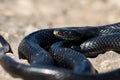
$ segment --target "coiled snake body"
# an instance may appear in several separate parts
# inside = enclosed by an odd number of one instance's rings
[[[102,52],[105,52],[109,50],[113,50],[119,52],[120,33],[120,23],[114,23],[116,24],[111,24],[102,26],[94,27],[74,27],[64,28],[46,29],[40,30],[26,36],[21,42],[18,49],[19,54],[19,58],[26,59],[27,59],[30,64],[31,65],[27,65],[19,63],[14,60],[4,53],[11,52],[11,50],[10,46],[7,42],[2,36],[0,36],[0,40],[3,47],[1,48],[0,49],[0,62],[3,67],[11,76],[16,77],[20,77],[24,79],[25,80],[119,80],[120,78],[120,69],[117,69],[109,72],[103,73],[98,74],[96,70],[93,67],[91,63],[87,60],[86,56],[89,57],[95,57]]]

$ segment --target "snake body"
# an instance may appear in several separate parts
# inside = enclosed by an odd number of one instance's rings
[[[109,72],[103,73],[98,74],[91,64],[87,59],[81,52],[84,52],[85,52],[85,55],[90,56],[98,55],[98,53],[94,53],[94,55],[91,51],[92,54],[88,53],[90,50],[94,51],[96,52],[100,48],[95,46],[97,46],[97,44],[93,42],[99,41],[100,39],[99,43],[104,43],[101,40],[101,39],[105,40],[107,43],[106,34],[110,34],[110,35],[107,35],[111,38],[114,39],[114,38],[119,41],[120,40],[118,35],[119,31],[120,23],[117,23],[113,24],[96,27],[81,27],[83,28],[78,27],[64,28],[46,29],[40,30],[30,34],[23,39],[20,44],[18,50],[19,54],[19,58],[26,59],[27,59],[30,64],[31,65],[27,65],[19,63],[14,60],[8,56],[2,53],[10,52],[10,47],[8,43],[6,41],[6,44],[8,44],[9,49],[8,49],[3,45],[5,41],[4,38],[3,40],[1,35],[0,37],[1,39],[0,40],[3,46],[3,50],[1,50],[0,54],[0,62],[3,67],[11,76],[16,77],[20,77],[24,79],[25,80],[119,80],[120,78],[120,69],[117,69]],[[80,52],[74,50],[75,49],[73,49],[69,47],[75,44],[73,43],[77,41],[72,41],[71,43],[71,39],[74,40],[74,39],[78,41],[77,42],[80,42]],[[117,51],[116,46],[119,47],[116,43],[114,43],[108,48],[116,49]],[[93,44],[89,46],[91,47],[89,48],[94,47],[88,51],[89,47],[87,44],[89,43],[89,42]],[[96,36],[100,36],[100,37],[94,39],[94,37],[98,37]],[[92,50],[92,49],[97,48],[96,50]],[[64,34],[64,38],[62,37],[63,35],[61,34]],[[115,33],[114,35],[112,34],[112,36],[111,33]],[[69,37],[66,38],[65,35]],[[113,42],[113,40],[109,40],[112,42]],[[116,44],[114,48],[114,46],[113,44]],[[6,52],[4,51],[5,49],[7,50]],[[88,33],[90,34],[86,34],[86,32]],[[62,38],[62,39],[60,38],[61,36]],[[100,44],[101,47],[102,44]],[[57,37],[56,35],[57,33]],[[72,39],[71,37],[72,35]],[[89,40],[90,38],[90,42]]]

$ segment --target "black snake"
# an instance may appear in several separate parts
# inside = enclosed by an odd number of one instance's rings
[[[94,27],[96,26],[80,27],[58,28],[50,29],[45,29],[34,32],[25,37],[21,42],[18,49],[20,59],[27,59],[30,64],[31,65],[27,65],[19,63],[14,60],[5,54],[5,53],[10,52],[12,52],[10,46],[6,40],[1,36],[0,37],[0,41],[3,47],[0,48],[0,63],[3,67],[11,76],[16,77],[20,77],[24,79],[25,80],[120,80],[120,69],[117,69],[109,72],[103,73],[97,73],[97,72],[90,63],[85,56],[90,57],[95,57],[102,52],[103,53],[109,50],[113,50],[117,52],[119,52],[120,33],[120,23],[114,23],[116,24],[112,24],[100,26]]]

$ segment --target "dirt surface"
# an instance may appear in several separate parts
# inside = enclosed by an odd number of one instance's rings
[[[26,62],[25,60],[19,60],[18,58],[17,49],[20,42],[26,35],[34,31],[45,28],[61,27],[74,26],[81,26],[100,25],[113,23],[120,22],[120,4],[119,6],[120,0],[0,0],[0,34],[4,36],[9,42],[12,47],[14,53],[13,55],[9,54],[9,56],[13,57],[15,60],[23,63],[27,63]],[[98,58],[90,59],[96,69],[100,72],[104,72],[112,70],[118,68],[120,68],[120,55],[114,52],[111,52],[111,51],[104,54],[102,54],[97,57]],[[7,72],[6,73],[2,67],[0,67],[0,72],[1,72],[0,76],[0,80],[22,80],[17,78],[12,78]]]

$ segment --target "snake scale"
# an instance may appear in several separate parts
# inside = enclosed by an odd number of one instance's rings
[[[120,23],[113,23],[115,24],[111,24],[100,26],[96,26],[76,27],[56,28],[50,29],[43,29],[32,33],[25,37],[21,42],[18,48],[18,52],[20,60],[21,59],[27,59],[30,64],[31,65],[28,65],[17,62],[6,54],[7,52],[11,52],[12,54],[12,50],[8,42],[1,36],[0,37],[0,41],[2,45],[0,49],[0,63],[5,70],[12,76],[15,77],[19,77],[25,80],[120,80],[120,69],[117,69],[109,72],[103,73],[98,73],[97,71],[92,65],[87,58],[88,57],[96,57],[101,53],[111,50],[118,52],[119,52],[120,33]]]

